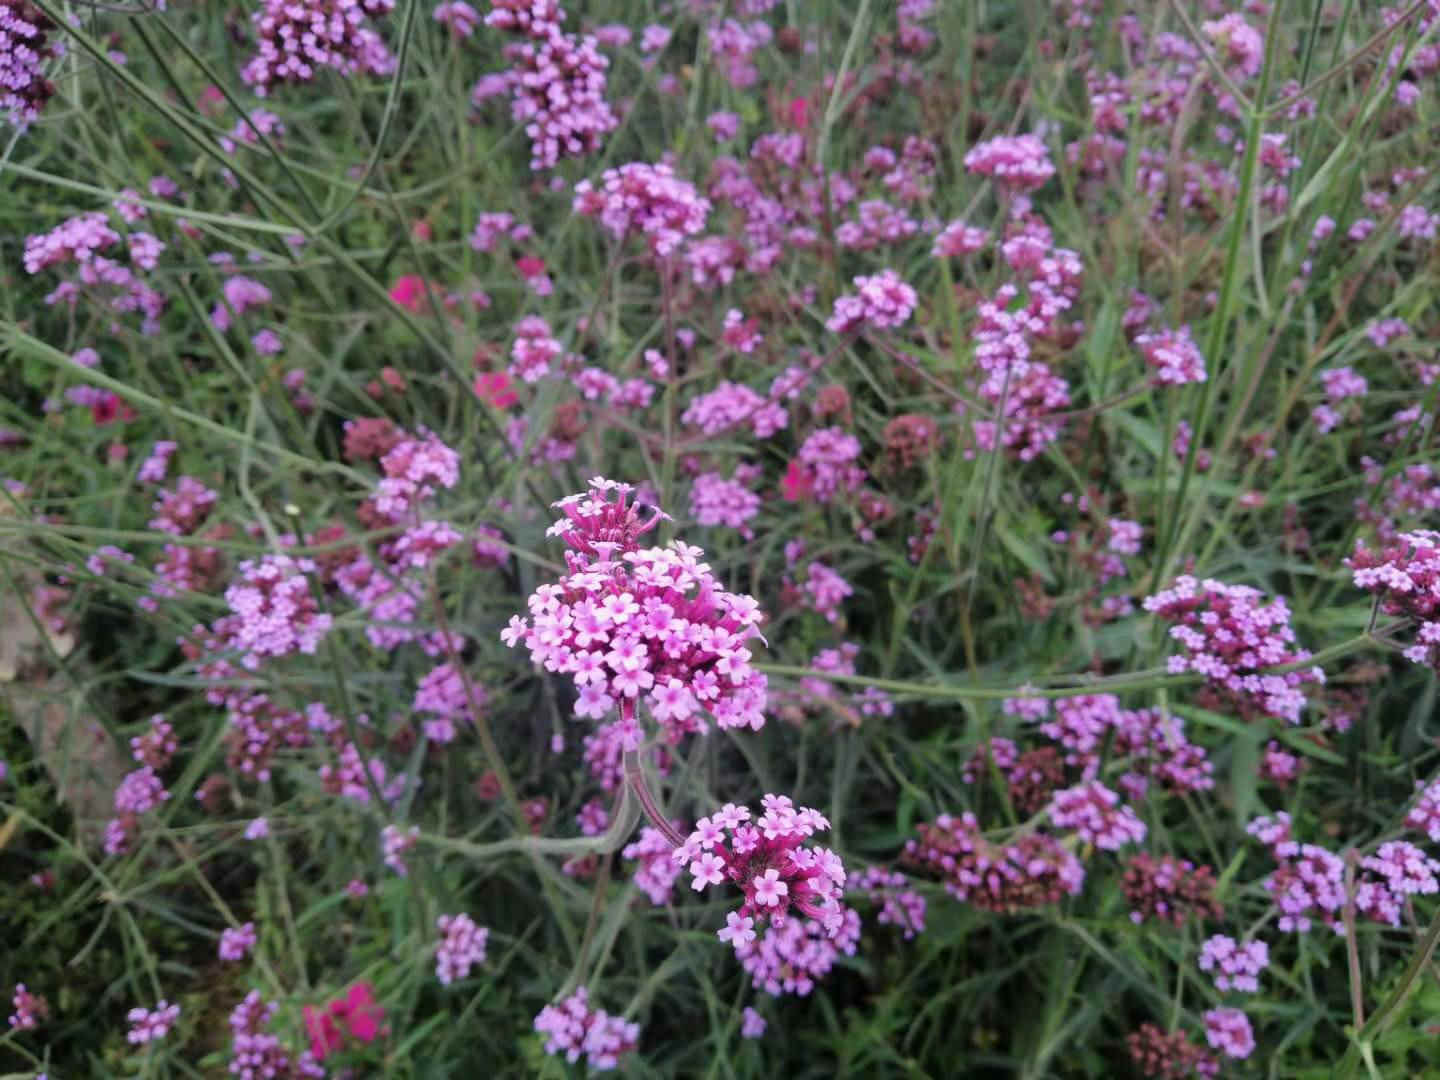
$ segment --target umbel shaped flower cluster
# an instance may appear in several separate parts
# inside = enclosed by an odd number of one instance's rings
[[[393,0],[269,0],[252,16],[257,30],[257,52],[241,71],[241,78],[263,98],[275,84],[309,82],[320,68],[328,67],[347,75],[363,72],[382,76],[393,70],[393,60],[378,33],[363,25],[365,19],[381,17],[393,10]]]
[[[1204,676],[1210,689],[1246,714],[1275,717],[1298,723],[1305,700],[1299,686],[1308,682],[1324,683],[1324,673],[1318,666],[1278,674],[1262,673],[1264,668],[1307,661],[1310,652],[1296,647],[1288,606],[1281,596],[1264,605],[1260,591],[1247,586],[1231,586],[1215,580],[1198,581],[1186,574],[1176,579],[1171,587],[1146,599],[1143,607],[1174,623],[1169,633],[1185,650],[1167,661],[1171,673],[1193,672]]]
[[[839,933],[845,924],[845,910],[840,902],[846,875],[840,859],[831,849],[803,846],[815,832],[829,829],[827,818],[811,808],[797,808],[787,796],[768,794],[762,798],[763,814],[752,822],[750,810],[729,803],[710,817],[701,818],[683,844],[672,853],[673,860],[687,865],[693,877],[692,888],[697,891],[729,881],[739,887],[745,897],[738,911],[727,914],[727,926],[717,932],[721,940],[731,943],[737,950],[755,940],[758,926],[782,926],[792,911],[818,921],[831,936]]]
[[[1386,614],[1411,618],[1419,623],[1414,643],[1405,649],[1403,655],[1412,662],[1440,669],[1440,532],[1423,530],[1399,535],[1397,542],[1376,553],[1359,544],[1347,564],[1352,568],[1355,585],[1381,597],[1380,608]]]
[[[760,611],[754,598],[727,592],[714,577],[701,549],[676,541],[662,547],[641,548],[638,541],[666,515],[630,502],[631,486],[596,477],[587,493],[570,496],[555,505],[565,514],[548,532],[565,540],[568,571],[557,583],[540,585],[528,600],[529,619],[514,615],[501,637],[508,646],[524,643],[535,662],[549,671],[571,676],[577,689],[576,716],[600,720],[619,707],[626,730],[627,749],[639,749],[640,731],[634,720],[636,704],[642,700],[672,743],[687,733],[705,731],[704,712],[712,715],[721,728],[763,727],[767,681],[752,665],[748,641],[759,634]]]
[[[56,28],[48,18],[26,0],[0,0],[0,112],[7,114],[11,123],[23,129],[36,119],[56,88],[44,75],[44,61],[63,55],[63,43],[50,41],[49,32]]]
[[[905,862],[940,872],[947,892],[982,909],[1008,914],[1027,908],[1058,902],[1065,895],[1077,895],[1083,886],[1085,871],[1078,858],[1056,839],[1044,833],[1023,832],[1007,843],[993,843],[982,834],[975,814],[967,812],[958,818],[942,813],[933,824],[918,825],[919,838],[907,841],[903,856]]]

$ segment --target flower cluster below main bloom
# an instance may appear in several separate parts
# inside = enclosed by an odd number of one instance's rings
[[[756,940],[759,928],[783,926],[791,912],[817,921],[831,937],[839,935],[845,927],[847,910],[840,902],[846,875],[840,857],[829,849],[804,845],[815,832],[829,829],[827,818],[811,808],[797,808],[787,796],[768,794],[762,798],[763,813],[753,820],[748,808],[727,804],[712,816],[701,818],[685,841],[672,855],[675,862],[687,865],[693,877],[692,888],[697,891],[729,881],[740,888],[745,897],[739,910],[727,914],[727,925],[717,933],[721,940],[730,942],[738,950]]]

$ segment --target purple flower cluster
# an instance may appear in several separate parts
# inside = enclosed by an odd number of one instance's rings
[[[966,171],[990,177],[1007,193],[1029,192],[1041,186],[1056,172],[1044,142],[1032,133],[1018,136],[1000,136],[975,146],[963,157]]]
[[[1281,596],[1264,605],[1260,591],[1247,586],[1233,586],[1211,579],[1202,582],[1183,574],[1170,587],[1144,600],[1144,608],[1174,623],[1168,634],[1182,645],[1184,653],[1170,657],[1166,665],[1172,673],[1193,672],[1205,676],[1208,688],[1248,716],[1258,714],[1298,723],[1305,699],[1300,687],[1308,682],[1324,683],[1324,673],[1318,666],[1280,674],[1261,674],[1264,668],[1308,660],[1308,651],[1294,647],[1295,636],[1290,624],[1290,610]]]
[[[1211,1047],[1234,1059],[1246,1059],[1255,1049],[1255,1040],[1250,1022],[1242,1011],[1232,1008],[1220,1008],[1207,1011],[1204,1015],[1207,1041]]]
[[[437,928],[443,936],[436,949],[436,977],[442,984],[447,986],[457,979],[467,978],[473,965],[484,965],[486,958],[489,930],[476,925],[468,914],[461,913],[456,915],[441,915],[437,920]]]
[[[657,828],[646,826],[641,829],[640,837],[621,851],[622,857],[639,862],[634,873],[635,884],[655,906],[664,906],[671,901],[674,886],[684,867],[673,858],[673,848],[668,838]]]
[[[714,390],[697,396],[690,403],[682,416],[682,422],[699,427],[706,435],[715,435],[740,424],[748,422],[756,438],[765,439],[788,426],[789,413],[775,400],[777,396],[773,391],[769,398],[763,397],[750,388],[727,381],[721,382]]]
[[[1359,542],[1353,555],[1345,561],[1352,570],[1355,586],[1380,596],[1380,610],[1386,614],[1415,620],[1418,625],[1414,643],[1402,651],[1407,660],[1440,670],[1440,532],[1422,530],[1401,534],[1395,542],[1377,553]]]
[[[566,12],[550,0],[496,0],[486,18],[487,24],[523,38],[504,50],[514,66],[498,77],[498,83],[511,91],[513,119],[523,123],[531,142],[531,169],[552,169],[562,157],[584,155],[597,150],[605,135],[617,128],[618,122],[605,97],[607,60],[599,51],[594,36],[577,37],[560,30]]]
[[[1269,964],[1268,945],[1263,941],[1257,940],[1242,944],[1225,935],[1214,935],[1203,943],[1198,963],[1201,972],[1214,972],[1215,987],[1221,991],[1257,992],[1259,987],[1257,977]]]
[[[956,219],[945,226],[936,237],[931,253],[937,257],[962,257],[977,253],[985,248],[989,242],[989,234],[983,229],[970,225],[962,219]]]
[[[155,770],[164,769],[178,750],[178,744],[173,727],[162,715],[157,714],[151,718],[149,729],[142,735],[130,738],[131,755],[134,760]]]
[[[465,681],[453,664],[447,662],[431,670],[419,683],[412,706],[414,712],[430,714],[436,718],[424,720],[423,728],[426,738],[433,742],[445,744],[456,737],[455,720],[474,721],[470,695],[466,690]],[[475,706],[484,708],[487,696],[483,687],[471,680],[470,685],[475,698]]]
[[[744,484],[753,476],[753,470],[746,466],[738,466],[733,477],[727,480],[720,473],[704,473],[696,477],[692,485],[690,500],[690,516],[701,526],[733,528],[745,539],[753,539],[754,534],[747,524],[760,512],[761,498]]]
[[[900,278],[894,270],[887,268],[872,276],[856,276],[853,282],[857,289],[856,294],[844,294],[835,300],[832,316],[825,324],[827,329],[840,335],[865,329],[882,330],[897,328],[909,320],[918,302],[916,291]]]
[[[0,109],[8,113],[11,124],[23,130],[34,121],[55,91],[54,85],[44,76],[45,61],[65,55],[63,42],[50,40],[50,32],[56,27],[45,15],[25,0],[0,0]]]
[[[507,645],[525,644],[534,662],[553,672],[572,676],[578,693],[575,715],[599,721],[619,706],[629,748],[637,749],[642,738],[633,711],[641,699],[672,742],[705,728],[701,713],[708,712],[721,728],[763,727],[767,679],[750,665],[751,653],[745,643],[757,634],[761,615],[754,598],[725,591],[712,574],[701,549],[676,541],[663,548],[639,548],[639,538],[657,525],[663,513],[655,509],[644,515],[627,502],[631,486],[596,478],[588,493],[573,495],[556,504],[566,515],[548,531],[566,541],[568,573],[556,583],[540,585],[528,600],[529,619],[514,615],[501,637]]]
[[[379,18],[393,10],[394,0],[264,0],[263,6],[251,16],[257,31],[257,53],[241,68],[241,79],[263,98],[277,84],[309,82],[319,68],[332,68],[347,76],[359,73],[382,75],[392,72],[395,63],[377,32],[363,25],[365,18]]]
[[[1427,786],[1422,782],[1416,782],[1420,794],[1415,804],[1407,814],[1404,823],[1406,828],[1412,829],[1425,833],[1432,843],[1440,843],[1440,780]]]
[[[1312,916],[1319,918],[1339,934],[1343,929],[1338,916],[1345,903],[1344,861],[1329,851],[1314,844],[1302,844],[1291,839],[1289,815],[1281,811],[1275,818],[1261,817],[1247,825],[1247,832],[1269,846],[1278,868],[1262,883],[1281,913],[1277,924],[1282,931],[1306,932],[1312,927]]]
[[[670,165],[633,162],[604,172],[599,190],[587,179],[576,184],[573,208],[578,215],[595,218],[619,240],[636,233],[643,235],[653,254],[661,258],[674,254],[687,237],[695,235],[703,230],[711,205],[690,183],[677,177]]]
[[[383,860],[386,866],[402,877],[408,876],[408,866],[402,857],[418,843],[419,829],[415,826],[405,829],[392,824],[384,827],[381,834],[381,843]]]
[[[270,1080],[277,1077],[306,1078],[323,1078],[326,1074],[307,1050],[297,1060],[292,1058],[277,1036],[265,1031],[277,1011],[275,1005],[264,1002],[258,991],[252,990],[232,1012],[229,1021],[232,1031],[231,1059],[228,1071],[239,1080]]]
[[[847,894],[851,896],[865,896],[873,904],[880,907],[875,920],[882,925],[893,925],[901,929],[907,941],[926,929],[927,902],[921,894],[910,887],[910,883],[905,874],[878,866],[872,866],[850,876],[847,882]]]
[[[717,935],[737,949],[756,940],[761,929],[783,927],[792,911],[819,922],[829,936],[838,935],[844,928],[847,910],[840,902],[846,875],[840,859],[832,850],[804,845],[814,833],[830,828],[826,818],[811,808],[797,808],[787,796],[768,794],[761,799],[765,811],[752,823],[750,810],[729,803],[712,816],[702,818],[672,857],[677,864],[688,865],[696,892],[728,881],[741,889],[744,898],[739,909],[727,914],[727,924]]]
[[[1050,820],[1056,827],[1074,830],[1084,842],[1104,850],[1115,851],[1127,844],[1142,842],[1146,834],[1146,826],[1129,806],[1122,804],[1118,794],[1096,781],[1089,782],[1057,792],[1048,810]]]
[[[433,497],[440,488],[453,488],[459,479],[459,455],[431,433],[422,431],[418,437],[402,439],[381,458],[382,477],[373,501],[376,512],[396,523],[408,516],[419,502]]]
[[[137,474],[137,481],[143,484],[157,485],[163,483],[167,475],[171,458],[178,448],[178,444],[170,440],[159,440],[154,445],[150,454],[142,464]]]
[[[784,994],[807,995],[818,981],[827,975],[840,955],[854,955],[859,940],[861,927],[859,916],[853,909],[843,908],[842,920],[837,929],[829,931],[816,919],[790,917],[782,924],[774,924],[768,932],[758,938],[743,934],[733,939],[736,955],[755,988],[777,997]]]
[[[1190,919],[1218,919],[1223,912],[1214,897],[1217,882],[1209,866],[1196,867],[1193,863],[1167,854],[1156,859],[1148,854],[1139,854],[1129,860],[1122,879],[1122,888],[1129,906],[1131,921],[1137,925],[1151,918],[1166,920],[1178,927]]]
[[[801,445],[794,459],[803,475],[803,486],[818,502],[827,503],[834,501],[838,496],[857,492],[865,482],[865,471],[855,463],[861,454],[861,444],[855,436],[836,426],[813,431]]]
[[[1204,382],[1207,376],[1203,354],[1191,336],[1189,326],[1185,325],[1176,330],[1142,333],[1134,339],[1147,363],[1155,370],[1155,382],[1164,385],[1180,385]]]
[[[127,1013],[127,1020],[131,1026],[127,1034],[128,1041],[133,1044],[141,1045],[164,1038],[169,1032],[178,1018],[181,1010],[179,1004],[169,1004],[162,999],[156,1005],[154,1009],[134,1008]]]
[[[267,555],[258,560],[246,560],[238,567],[238,578],[224,593],[232,614],[217,620],[212,630],[224,647],[239,651],[241,664],[248,670],[257,670],[264,659],[281,657],[294,653],[313,654],[332,625],[332,616],[320,612],[306,575],[315,572],[316,565],[309,559],[295,559],[286,555]]]
[[[258,938],[254,922],[248,922],[237,928],[227,928],[222,931],[218,947],[218,954],[221,961],[232,962],[243,960],[257,944]]]
[[[1428,856],[1413,844],[1403,841],[1389,841],[1381,845],[1374,854],[1366,857],[1360,861],[1361,876],[1356,887],[1355,902],[1357,911],[1373,919],[1399,927],[1406,898],[1417,895],[1431,895],[1440,890],[1440,862]]]
[[[107,216],[102,212],[89,212],[66,220],[47,233],[30,235],[26,238],[23,259],[25,271],[33,275],[49,267],[73,261],[80,264],[88,263],[101,251],[119,242],[120,236],[109,225]]]
[[[638,1044],[639,1028],[637,1024],[590,1007],[587,989],[581,985],[571,996],[556,1004],[546,1006],[534,1019],[534,1030],[546,1037],[545,1049],[548,1054],[563,1054],[572,1065],[584,1055],[590,1067],[596,1070],[609,1070],[616,1067],[622,1054],[633,1051]]]
[[[32,1030],[48,1018],[49,1012],[48,1004],[42,996],[30,993],[24,984],[16,984],[11,1002],[15,1011],[7,1018],[10,1028],[17,1031]]]
[[[1024,909],[1058,902],[1065,895],[1078,895],[1084,883],[1085,871],[1077,857],[1052,837],[1039,832],[1022,832],[1007,843],[992,843],[982,833],[974,813],[966,812],[959,818],[943,813],[931,824],[918,825],[919,838],[906,841],[903,857],[906,862],[940,873],[947,893],[989,911],[1011,914]]]
[[[138,817],[156,808],[169,799],[171,795],[150,765],[124,775],[114,794],[114,809],[118,816],[107,822],[104,837],[104,851],[110,855],[120,855],[126,853],[138,827]]]

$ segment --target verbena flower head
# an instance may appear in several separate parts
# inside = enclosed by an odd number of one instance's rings
[[[1204,676],[1210,689],[1245,713],[1276,717],[1298,724],[1305,699],[1299,687],[1308,682],[1324,683],[1324,673],[1318,666],[1280,674],[1261,674],[1263,668],[1305,661],[1311,654],[1296,647],[1288,607],[1282,597],[1263,605],[1260,590],[1183,575],[1167,589],[1144,600],[1144,608],[1176,624],[1168,633],[1185,651],[1169,658],[1167,666],[1172,673],[1193,672]]]
[[[54,85],[44,76],[44,62],[64,55],[63,42],[49,40],[51,31],[57,28],[44,14],[25,0],[0,0],[0,109],[8,113],[11,124],[23,130],[34,121],[55,91]]]
[[[866,329],[881,330],[897,328],[909,320],[918,302],[917,293],[893,270],[887,268],[872,276],[856,276],[853,281],[858,293],[842,295],[835,300],[832,317],[826,322],[826,328],[832,332],[840,334]]]
[[[1203,355],[1192,337],[1188,326],[1182,326],[1178,329],[1143,333],[1136,337],[1135,342],[1147,362],[1155,371],[1155,381],[1164,385],[1181,385],[1206,381],[1207,375]]]
[[[1231,990],[1254,993],[1259,989],[1257,976],[1269,965],[1269,952],[1266,942],[1257,940],[1242,944],[1225,935],[1214,935],[1203,943],[1198,963],[1200,970],[1214,973],[1215,987],[1222,992]]]
[[[1000,186],[1010,192],[1028,192],[1041,186],[1056,172],[1044,142],[1032,133],[1018,136],[1001,136],[976,145],[965,155],[964,164],[967,171],[990,177]]]
[[[312,561],[283,555],[267,555],[258,560],[247,560],[239,565],[237,581],[226,590],[225,597],[232,614],[217,621],[215,631],[225,646],[239,651],[242,665],[251,670],[257,669],[263,659],[280,657],[296,652],[312,655],[332,625],[332,616],[319,610],[306,575],[317,569]]]
[[[248,922],[237,928],[227,928],[222,932],[218,948],[218,954],[221,961],[232,962],[244,959],[254,947],[258,939],[254,922]]]
[[[1249,1020],[1241,1010],[1230,1008],[1208,1010],[1204,1015],[1207,1041],[1211,1047],[1234,1059],[1246,1059],[1255,1049],[1255,1040]]]
[[[1126,867],[1121,884],[1130,912],[1131,921],[1137,925],[1152,918],[1168,921],[1178,927],[1190,919],[1218,919],[1223,911],[1213,895],[1218,884],[1209,866],[1196,867],[1191,862],[1167,855],[1156,858],[1146,853],[1131,857]]]
[[[8,1023],[11,1029],[16,1031],[33,1030],[49,1017],[49,1005],[42,996],[30,993],[24,983],[15,985],[12,1002],[15,1012],[8,1017]]]
[[[441,983],[448,986],[453,980],[466,978],[473,966],[484,964],[486,958],[489,929],[476,925],[468,914],[461,913],[456,915],[441,915],[437,921],[437,927],[443,936],[437,947],[436,956],[436,976]]]
[[[584,1056],[592,1069],[609,1070],[616,1067],[622,1054],[633,1051],[638,1044],[639,1028],[637,1024],[590,1007],[587,989],[582,985],[568,998],[542,1009],[534,1021],[534,1030],[546,1037],[545,1049],[548,1054],[563,1054],[572,1065]]]
[[[1121,803],[1119,795],[1095,780],[1081,785],[1057,792],[1049,808],[1049,816],[1054,826],[1075,830],[1082,840],[1103,850],[1115,851],[1128,843],[1140,843],[1146,835],[1146,827],[1131,808]]]
[[[579,694],[575,715],[598,720],[620,708],[628,748],[639,748],[640,732],[634,721],[634,707],[641,699],[672,741],[705,728],[701,713],[709,713],[723,729],[749,726],[757,731],[764,723],[767,679],[750,665],[751,653],[745,643],[757,636],[761,613],[752,597],[726,592],[715,579],[700,549],[675,540],[664,547],[639,548],[639,539],[656,526],[664,514],[629,503],[632,487],[597,477],[588,491],[556,503],[565,516],[548,531],[566,541],[568,573],[555,584],[541,585],[528,600],[529,618],[514,616],[501,638],[512,647],[524,641],[534,661],[550,671],[571,676]]]
[[[161,999],[153,1010],[138,1007],[128,1012],[127,1019],[131,1026],[126,1037],[131,1044],[141,1045],[164,1038],[169,1032],[178,1018],[181,1010],[179,1004],[170,1004]]]
[[[1413,619],[1418,623],[1414,643],[1402,651],[1407,660],[1440,670],[1440,532],[1422,530],[1401,534],[1396,541],[1378,552],[1370,550],[1361,541],[1346,563],[1352,570],[1355,585],[1380,597],[1380,608],[1385,614]]]
[[[966,812],[959,818],[943,813],[931,824],[918,825],[919,838],[907,841],[903,856],[906,862],[936,871],[942,876],[947,893],[983,909],[1008,914],[1027,908],[1058,902],[1064,895],[1078,895],[1083,885],[1085,874],[1079,859],[1052,837],[1038,832],[1023,832],[1006,843],[991,842],[982,833],[974,813]]]
[[[1164,1033],[1155,1024],[1145,1023],[1127,1036],[1127,1045],[1133,1062],[1143,1076],[1157,1080],[1184,1080],[1189,1077],[1216,1077],[1219,1072],[1219,1065],[1212,1055],[1193,1043],[1183,1031]]]
[[[252,17],[257,33],[257,52],[241,69],[241,79],[263,98],[275,84],[310,82],[320,68],[332,68],[344,75],[364,73],[383,75],[393,70],[394,62],[378,33],[363,25],[365,17],[376,18],[391,12],[395,0],[267,0]]]
[[[633,162],[604,172],[599,190],[586,179],[577,184],[573,207],[576,213],[597,219],[618,239],[622,240],[633,232],[643,235],[655,255],[663,257],[673,254],[685,239],[702,231],[711,205],[690,183],[677,177],[670,165]]]
[[[695,891],[728,882],[740,888],[744,898],[739,909],[728,914],[726,927],[718,931],[719,938],[737,948],[754,940],[769,926],[782,926],[792,914],[817,920],[831,936],[842,932],[846,911],[840,902],[846,875],[841,859],[830,849],[805,846],[806,839],[830,827],[826,818],[814,809],[796,807],[787,796],[767,794],[762,798],[763,814],[753,820],[749,809],[728,804],[714,815],[700,819],[683,844],[671,856],[677,864],[688,866]]]

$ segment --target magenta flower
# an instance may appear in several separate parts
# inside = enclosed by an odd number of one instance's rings
[[[639,540],[665,517],[658,509],[641,510],[627,502],[632,488],[597,477],[587,494],[574,495],[556,504],[565,516],[548,531],[566,542],[568,571],[556,584],[540,586],[528,601],[530,618],[515,616],[500,637],[511,648],[523,641],[535,662],[548,670],[573,676],[578,696],[576,715],[599,720],[618,708],[627,727],[627,749],[639,748],[639,728],[633,727],[636,705],[642,700],[671,741],[705,729],[702,713],[712,715],[721,728],[763,727],[766,678],[750,666],[751,653],[745,642],[759,634],[760,613],[754,598],[726,592],[713,577],[700,549],[675,541],[663,548],[639,548]]]
[[[976,145],[965,155],[964,164],[967,171],[990,177],[1002,188],[1011,193],[1031,191],[1043,185],[1056,172],[1044,143],[1032,133],[1016,136],[1001,136]]]
[[[717,936],[738,948],[751,942],[765,926],[782,926],[792,911],[819,922],[829,935],[839,935],[845,924],[845,907],[840,903],[846,874],[839,857],[829,849],[803,845],[815,832],[828,829],[828,821],[814,809],[797,808],[787,796],[767,795],[762,798],[764,813],[752,822],[749,810],[729,803],[712,817],[702,818],[672,856],[676,863],[688,865],[697,892],[728,880],[740,888],[745,899]]]
[[[218,949],[219,958],[223,961],[232,962],[244,959],[256,945],[258,939],[254,922],[248,922],[237,928],[227,928],[222,932]]]
[[[685,239],[702,231],[711,206],[709,200],[698,194],[692,184],[677,177],[670,165],[633,162],[605,172],[598,190],[587,179],[576,184],[573,208],[579,215],[597,218],[616,238],[622,240],[634,232],[644,236],[652,252],[661,258],[673,254]]]
[[[346,76],[362,72],[381,76],[393,70],[394,62],[378,33],[363,25],[366,17],[378,18],[393,10],[393,0],[267,0],[252,16],[257,32],[257,52],[241,69],[241,79],[263,98],[274,85],[311,81],[319,68],[332,68]]]
[[[1255,1040],[1249,1020],[1241,1010],[1230,1008],[1208,1010],[1204,1015],[1207,1041],[1211,1047],[1232,1058],[1241,1059],[1248,1057],[1255,1049]]]
[[[548,1054],[563,1054],[572,1065],[584,1056],[592,1069],[607,1070],[615,1068],[621,1055],[632,1052],[638,1044],[639,1028],[637,1024],[590,1007],[587,990],[582,985],[568,998],[554,1005],[547,1005],[534,1019],[534,1030],[546,1037],[545,1049]]]
[[[1265,942],[1257,940],[1242,944],[1225,935],[1214,935],[1203,943],[1198,965],[1201,971],[1214,972],[1215,987],[1222,992],[1230,990],[1254,993],[1259,989],[1257,977],[1269,964],[1268,946]]]

